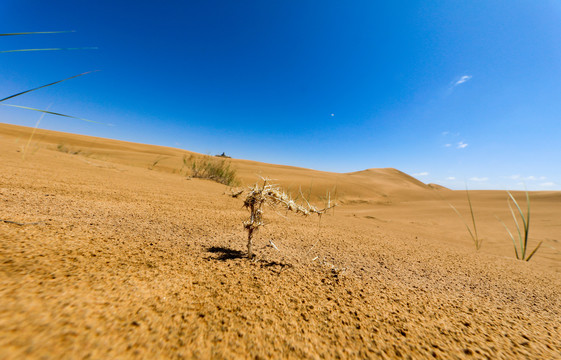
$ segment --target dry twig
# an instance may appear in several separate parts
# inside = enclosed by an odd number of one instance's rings
[[[331,204],[330,200],[325,208],[319,209],[312,205],[303,197],[306,202],[306,206],[298,204],[277,185],[268,183],[271,179],[262,178],[263,184],[255,184],[247,189],[248,193],[244,201],[244,207],[250,211],[250,218],[242,224],[248,232],[248,241],[247,245],[249,258],[253,257],[253,237],[255,233],[260,227],[264,225],[263,218],[263,205],[266,204],[273,207],[277,207],[281,206],[287,210],[305,216],[312,214],[316,214],[320,216],[337,204]],[[245,190],[232,191],[231,197],[237,197],[242,194]]]
[[[42,223],[44,222],[37,222],[23,223],[7,220],[0,219],[0,223],[1,222],[18,225],[18,226],[33,225],[37,225]]]

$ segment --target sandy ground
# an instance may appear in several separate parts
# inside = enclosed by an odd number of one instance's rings
[[[270,176],[292,191],[310,191],[317,203],[330,190],[342,205],[326,216],[302,218],[272,208],[264,214],[268,224],[256,235],[257,257],[253,262],[244,257],[245,235],[242,222],[248,215],[240,200],[227,196],[228,187],[208,180],[188,179],[179,173],[185,151],[39,130],[26,147],[32,130],[0,123],[0,359],[141,359],[322,358],[561,359],[561,193],[555,192],[531,193],[532,207],[531,247],[543,240],[542,247],[530,262],[516,261],[512,244],[495,215],[511,225],[504,191],[471,192],[484,247],[476,252],[463,223],[447,204],[452,203],[468,217],[465,193],[430,187],[394,169],[373,169],[351,174],[336,174],[232,159],[245,185],[257,180],[257,175]],[[270,239],[278,246],[280,252],[267,245]]]

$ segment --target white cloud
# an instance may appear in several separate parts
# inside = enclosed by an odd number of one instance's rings
[[[460,149],[466,148],[468,145],[469,144],[462,142],[464,141],[460,141],[457,145],[457,148]]]
[[[427,172],[422,172],[413,174],[415,176],[426,176],[430,174]]]
[[[446,147],[451,147],[452,145],[448,143],[448,144],[443,145]]]
[[[459,80],[454,83],[454,87],[462,84],[470,80],[473,77],[470,75],[463,75]]]
[[[550,187],[555,186],[555,183],[551,182],[547,182],[539,184],[541,187]]]
[[[526,179],[524,180],[535,181],[540,180],[542,181],[547,179],[547,177],[543,176],[538,176],[540,177],[534,176],[529,176],[523,179]]]
[[[449,131],[445,131],[441,133],[443,134],[441,135],[445,136],[449,134]]]
[[[473,177],[468,180],[479,182],[483,182],[489,180],[487,177],[481,177],[483,178],[477,177]]]
[[[448,177],[447,176],[446,180],[455,180],[456,178],[452,176]]]
[[[547,177],[545,176],[530,176],[524,177],[518,174],[514,175],[503,177],[505,178],[513,180],[532,181],[543,181],[547,179]],[[522,184],[523,184],[523,182],[519,183]]]

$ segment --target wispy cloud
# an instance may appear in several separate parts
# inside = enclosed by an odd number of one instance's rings
[[[460,135],[460,133],[456,132],[445,131],[441,132],[441,134],[445,139],[444,140],[445,142],[443,146],[447,148],[451,148],[455,142],[456,145],[456,148],[461,149],[465,148],[469,145],[463,141],[458,142],[456,143],[459,139]]]
[[[447,177],[446,180],[454,180],[457,178],[453,176],[449,176],[451,177]]]
[[[516,175],[505,176],[504,178],[510,179],[513,180],[534,181],[543,181],[547,179],[547,177],[545,176],[532,176],[534,175],[524,177],[518,174],[514,174]]]
[[[442,136],[447,137],[457,137],[461,134],[459,132],[443,131],[441,134]]]
[[[427,176],[430,174],[427,172],[422,172],[413,174],[415,176]]]
[[[471,177],[469,180],[471,181],[482,182],[489,180],[488,177]]]
[[[453,86],[455,87],[464,83],[470,80],[473,77],[470,75],[462,75],[460,79],[455,82]]]
[[[538,184],[542,187],[550,187],[555,186],[555,183],[551,182],[545,182],[540,184]]]

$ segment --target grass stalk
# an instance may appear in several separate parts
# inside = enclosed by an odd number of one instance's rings
[[[94,71],[90,71],[79,74],[60,80],[47,84],[34,88],[6,97],[2,99],[0,99],[0,103],[5,101],[25,94],[34,91],[54,85],[59,83],[73,79],[79,77],[98,71],[98,70]]]
[[[51,34],[66,33],[75,32],[75,30],[71,30],[69,31],[56,31],[36,32],[29,32],[9,33],[4,33],[0,34],[0,36],[13,36],[26,35],[45,34]]]
[[[98,49],[95,47],[82,47],[80,48],[46,48],[26,49],[20,49],[8,50],[0,51],[0,53],[5,53],[24,52],[45,51],[57,51],[78,50],[83,50]]]
[[[28,90],[0,99],[0,105],[14,107],[29,110],[40,112],[44,114],[49,114],[82,120],[84,121],[97,123],[97,122],[85,119],[46,110],[38,109],[24,106],[9,104],[5,104],[4,101],[20,96],[24,94],[57,84],[68,80],[94,72],[95,71],[90,71],[57,81]],[[95,48],[54,48],[32,49],[6,50],[0,52],[1,53],[19,52],[42,51],[65,50],[97,49]],[[70,32],[74,31],[52,31],[50,32],[31,32],[9,33],[0,34],[0,37],[5,36],[30,35],[35,34],[52,34]]]
[[[477,230],[475,217],[470,196],[468,189],[466,189],[466,192],[469,206],[473,229],[473,232],[468,223],[457,209],[450,202],[449,205],[456,213],[460,218],[466,227],[471,238],[474,243],[476,250],[480,249],[482,244],[482,240],[479,236]]]
[[[0,53],[26,52],[39,51],[49,51],[72,50],[80,50],[99,49],[96,47],[80,47],[78,48],[42,48],[26,49],[6,50],[0,51]],[[73,31],[58,31],[36,32],[31,32],[9,33],[4,33],[0,34],[0,36],[14,36],[25,35],[48,34],[57,34],[61,33],[76,32],[72,30]]]
[[[516,229],[516,233],[518,236],[518,243],[515,237],[503,221],[499,219],[499,220],[505,228],[513,243],[516,257],[518,260],[529,261],[538,250],[542,244],[541,240],[532,252],[527,256],[528,248],[531,209],[530,204],[530,199],[528,191],[526,191],[527,212],[524,214],[519,204],[511,193],[507,191],[508,196],[507,203],[515,224]],[[521,228],[520,223],[517,218],[517,214],[511,204],[511,202],[514,204],[522,223],[522,227]]]
[[[25,160],[25,156],[28,148],[32,140],[33,136],[34,136],[39,125],[45,115],[45,113],[42,113],[35,126],[26,144],[23,149],[22,154],[22,159]]]
[[[158,163],[163,160],[167,158],[165,157],[160,157],[156,158],[153,162],[148,168],[149,170],[153,170]]]

